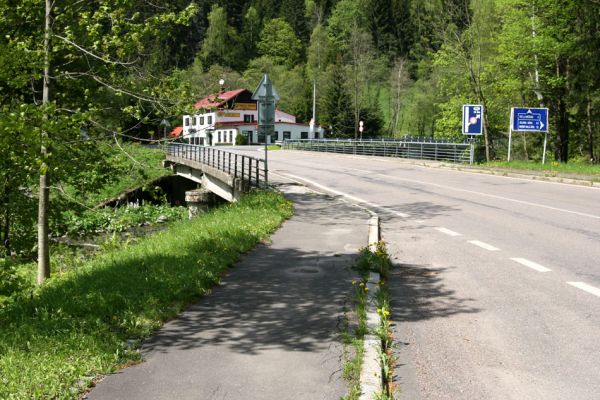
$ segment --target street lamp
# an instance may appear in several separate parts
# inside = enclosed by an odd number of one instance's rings
[[[171,125],[168,120],[164,119],[163,119],[160,124],[161,125],[158,125],[163,127],[163,137],[166,142],[167,139],[167,129],[171,127]]]

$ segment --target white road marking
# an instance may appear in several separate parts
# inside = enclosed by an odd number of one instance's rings
[[[585,291],[596,296],[600,297],[600,289],[587,284],[582,282],[568,282],[566,283],[570,285]]]
[[[434,229],[438,231],[447,235],[455,237],[456,236],[461,236],[463,235],[459,233],[448,229],[443,227],[435,227]]]
[[[490,251],[499,251],[499,249],[489,244],[476,240],[471,240],[467,242],[477,246]]]
[[[358,203],[374,208],[382,209],[403,218],[409,218],[411,215],[393,210],[375,203],[370,202],[360,198],[334,189],[318,183],[308,179],[291,174],[287,173],[278,173],[279,176],[295,178],[297,180],[305,182],[329,192],[343,197],[352,201]]]
[[[535,270],[539,272],[549,272],[552,270],[548,268],[524,258],[512,258],[510,259],[520,264]]]
[[[505,201],[552,210],[596,219],[600,219],[600,215],[596,215],[574,211],[526,201],[485,193],[465,189],[461,189],[456,187],[427,182],[420,180],[415,180],[371,171],[346,167],[346,169],[354,170],[358,171],[386,177],[393,179],[414,183],[425,185],[433,186],[445,189],[488,197]]]

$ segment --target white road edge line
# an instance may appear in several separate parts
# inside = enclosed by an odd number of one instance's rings
[[[459,233],[443,227],[435,227],[434,229],[438,231],[447,235],[455,237],[457,236],[461,236],[463,235]]]
[[[493,246],[489,244],[476,240],[471,240],[467,242],[481,248],[485,249],[489,251],[499,251],[500,249]]]
[[[370,207],[385,210],[386,212],[390,212],[400,217],[404,218],[408,218],[411,216],[408,214],[392,210],[382,206],[365,200],[352,195],[347,194],[308,179],[291,174],[287,173],[281,173],[281,172],[276,175],[285,177],[289,179],[290,177],[300,181],[302,181],[331,193],[338,195],[357,203],[363,204]]]
[[[510,259],[520,264],[535,270],[539,272],[549,272],[552,270],[548,268],[524,258],[512,258]]]
[[[577,288],[585,291],[596,296],[600,297],[600,289],[582,282],[568,282],[566,283]]]

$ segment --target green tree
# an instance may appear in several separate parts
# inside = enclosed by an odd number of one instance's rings
[[[288,22],[294,31],[297,37],[304,41],[308,38],[308,30],[306,18],[306,9],[305,0],[281,0],[280,17],[281,18]]]
[[[250,59],[254,52],[255,52],[257,39],[258,39],[258,34],[260,27],[260,19],[258,11],[251,5],[246,12],[244,16],[244,41],[246,52],[246,54]]]
[[[208,16],[208,28],[200,51],[202,64],[207,68],[214,64],[223,65],[233,67],[238,65],[241,61],[239,47],[239,38],[234,28],[229,25],[225,8],[214,5]]]
[[[49,275],[48,248],[48,219],[57,213],[49,207],[50,191],[61,186],[61,180],[75,179],[81,175],[71,172],[82,167],[88,157],[81,158],[73,157],[80,142],[79,129],[95,123],[104,133],[113,131],[110,125],[141,108],[140,103],[151,102],[156,110],[162,109],[152,86],[161,79],[154,78],[155,69],[164,66],[147,50],[156,48],[168,34],[163,26],[187,24],[197,11],[196,5],[180,8],[179,4],[149,11],[140,6],[141,2],[133,0],[124,1],[110,0],[102,3],[102,8],[95,2],[66,1],[59,3],[45,2],[45,7],[40,7],[37,2],[25,1],[17,8],[7,2],[0,2],[0,31],[11,33],[0,38],[0,47],[8,53],[1,58],[10,62],[0,72],[12,83],[0,92],[0,105],[11,117],[11,126],[17,126],[23,137],[35,139],[31,144],[42,149],[35,158],[34,165],[39,174],[38,257],[39,281],[44,279]],[[29,63],[16,63],[15,55],[23,56]],[[16,209],[11,203],[9,214]],[[24,190],[37,191],[34,186]],[[9,119],[2,117],[4,123]],[[123,97],[131,99],[129,103]]]
[[[328,20],[327,28],[332,45],[334,49],[343,54],[347,49],[351,34],[361,27],[367,26],[367,17],[362,3],[358,0],[340,0],[335,6]]]
[[[323,124],[330,129],[329,136],[334,137],[349,137],[355,133],[355,123],[353,109],[351,99],[346,86],[346,74],[343,67],[341,58],[338,58],[337,62],[329,65],[328,70],[329,79],[322,105],[323,113]]]
[[[300,41],[297,37],[289,23],[280,18],[276,18],[266,23],[260,35],[260,42],[256,45],[260,55],[269,57],[277,64],[284,65],[290,68],[299,63],[302,58],[302,45]]]

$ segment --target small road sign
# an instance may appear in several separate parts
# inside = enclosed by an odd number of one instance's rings
[[[462,133],[466,135],[482,135],[483,131],[483,127],[484,109],[482,105],[463,105],[463,125]]]
[[[512,108],[512,131],[548,132],[548,108]]]

